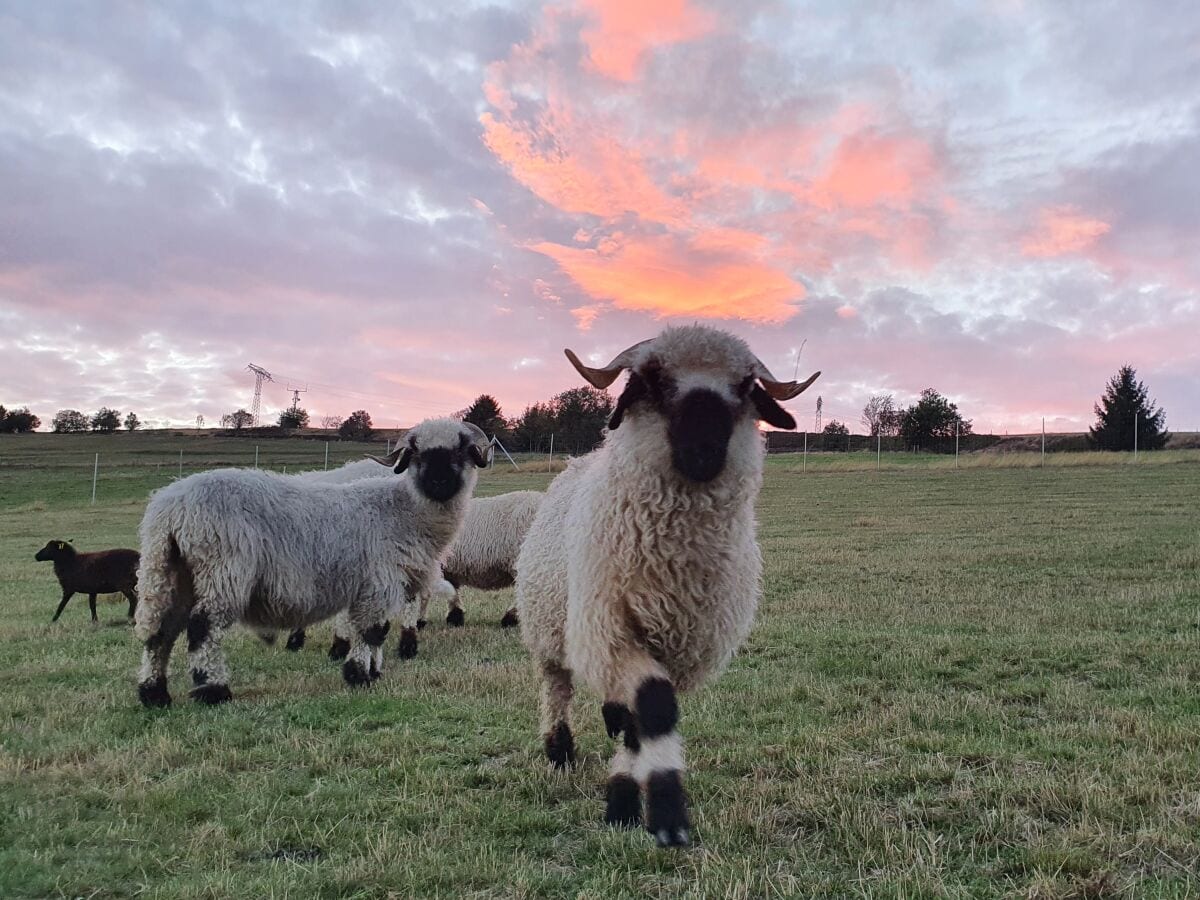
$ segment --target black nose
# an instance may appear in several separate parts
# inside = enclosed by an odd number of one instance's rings
[[[690,392],[677,403],[670,416],[668,434],[672,449],[673,464],[677,471],[690,480],[701,483],[711,481],[722,472],[726,461],[728,445],[733,425],[733,415],[728,405],[716,392],[699,389]]]

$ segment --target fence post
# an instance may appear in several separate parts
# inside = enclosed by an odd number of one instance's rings
[[[1042,428],[1041,451],[1041,466],[1044,467],[1045,461],[1046,444],[1045,427],[1045,421],[1043,416],[1042,418]]]
[[[95,455],[94,466],[91,502],[94,505],[96,498],[96,492],[98,473],[98,459],[99,455],[97,451]]]
[[[802,473],[806,472],[807,452],[807,430],[804,433],[804,445],[802,463]]]
[[[550,446],[548,466],[547,472],[552,472],[552,464],[554,448],[554,435],[552,432],[550,439]]]
[[[959,468],[959,434],[960,436],[959,422],[956,421],[955,444],[955,468]]]
[[[1134,461],[1136,464],[1138,456],[1138,431],[1139,413],[1135,411],[1134,449]]]
[[[259,447],[257,444],[255,447],[255,457],[254,468],[257,469],[259,465]]]
[[[325,444],[325,458],[324,467],[326,471],[328,470],[329,456],[329,444],[328,440]]]
[[[178,473],[179,477],[182,477],[183,451],[182,447],[179,452]]]
[[[881,452],[881,432],[877,431],[877,472],[880,468]]]

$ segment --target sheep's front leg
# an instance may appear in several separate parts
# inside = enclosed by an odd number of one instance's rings
[[[92,624],[98,623],[97,608],[97,593],[89,593],[89,606]]]
[[[304,646],[306,641],[306,629],[297,629],[290,633],[285,645],[286,649],[290,651],[297,652],[301,650]]]
[[[232,624],[231,617],[214,604],[198,603],[187,621],[188,662],[193,684],[191,697],[198,702],[210,705],[218,705],[232,700],[232,694],[228,685],[229,673],[227,662],[221,644],[224,634]]]
[[[606,700],[602,707],[602,715],[608,736],[614,739],[622,739],[622,744],[615,753],[610,764],[610,773],[606,788],[606,803],[605,822],[616,827],[636,827],[642,823],[641,792],[633,773],[640,747],[636,719],[628,707],[618,700]]]
[[[642,649],[631,649],[625,659],[615,660],[613,671],[621,673],[620,686],[608,694],[621,697],[629,714],[624,716],[625,744],[614,758],[608,789],[610,811],[619,822],[621,813],[628,810],[629,786],[625,780],[630,775],[646,795],[646,827],[660,846],[686,846],[690,841],[686,794],[683,788],[684,757],[682,740],[677,731],[678,709],[675,690],[665,670]],[[611,728],[612,712],[605,721]],[[631,743],[629,736],[631,729],[635,732]]]
[[[381,674],[382,646],[390,628],[387,618],[387,603],[368,602],[360,605],[353,605],[347,612],[345,623],[351,630],[348,652],[343,667],[343,678],[350,687],[367,686]]]
[[[418,652],[418,630],[420,614],[420,605],[416,598],[405,597],[401,611],[401,631],[398,643],[397,654],[401,659],[411,659],[416,657]]]
[[[57,608],[55,613],[52,618],[52,622],[57,622],[65,608],[69,600],[74,596],[74,592],[64,589],[61,601]]]

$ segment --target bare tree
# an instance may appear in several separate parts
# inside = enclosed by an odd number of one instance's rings
[[[875,394],[869,398],[862,412],[861,420],[871,436],[883,435],[888,436],[896,434],[900,423],[900,414],[896,407],[893,396],[889,394]]]
[[[344,417],[334,414],[336,415],[325,415],[320,418],[321,424],[324,429],[334,430],[340,427]]]

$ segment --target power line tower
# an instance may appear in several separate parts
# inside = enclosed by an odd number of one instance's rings
[[[821,434],[823,426],[822,422],[823,414],[823,398],[819,395],[816,402],[816,407],[814,423],[814,429],[816,433]]]
[[[253,364],[248,364],[247,368],[255,374],[255,385],[251,411],[252,421],[252,426],[256,428],[259,424],[262,385],[264,381],[274,381],[272,374],[260,366]]]

